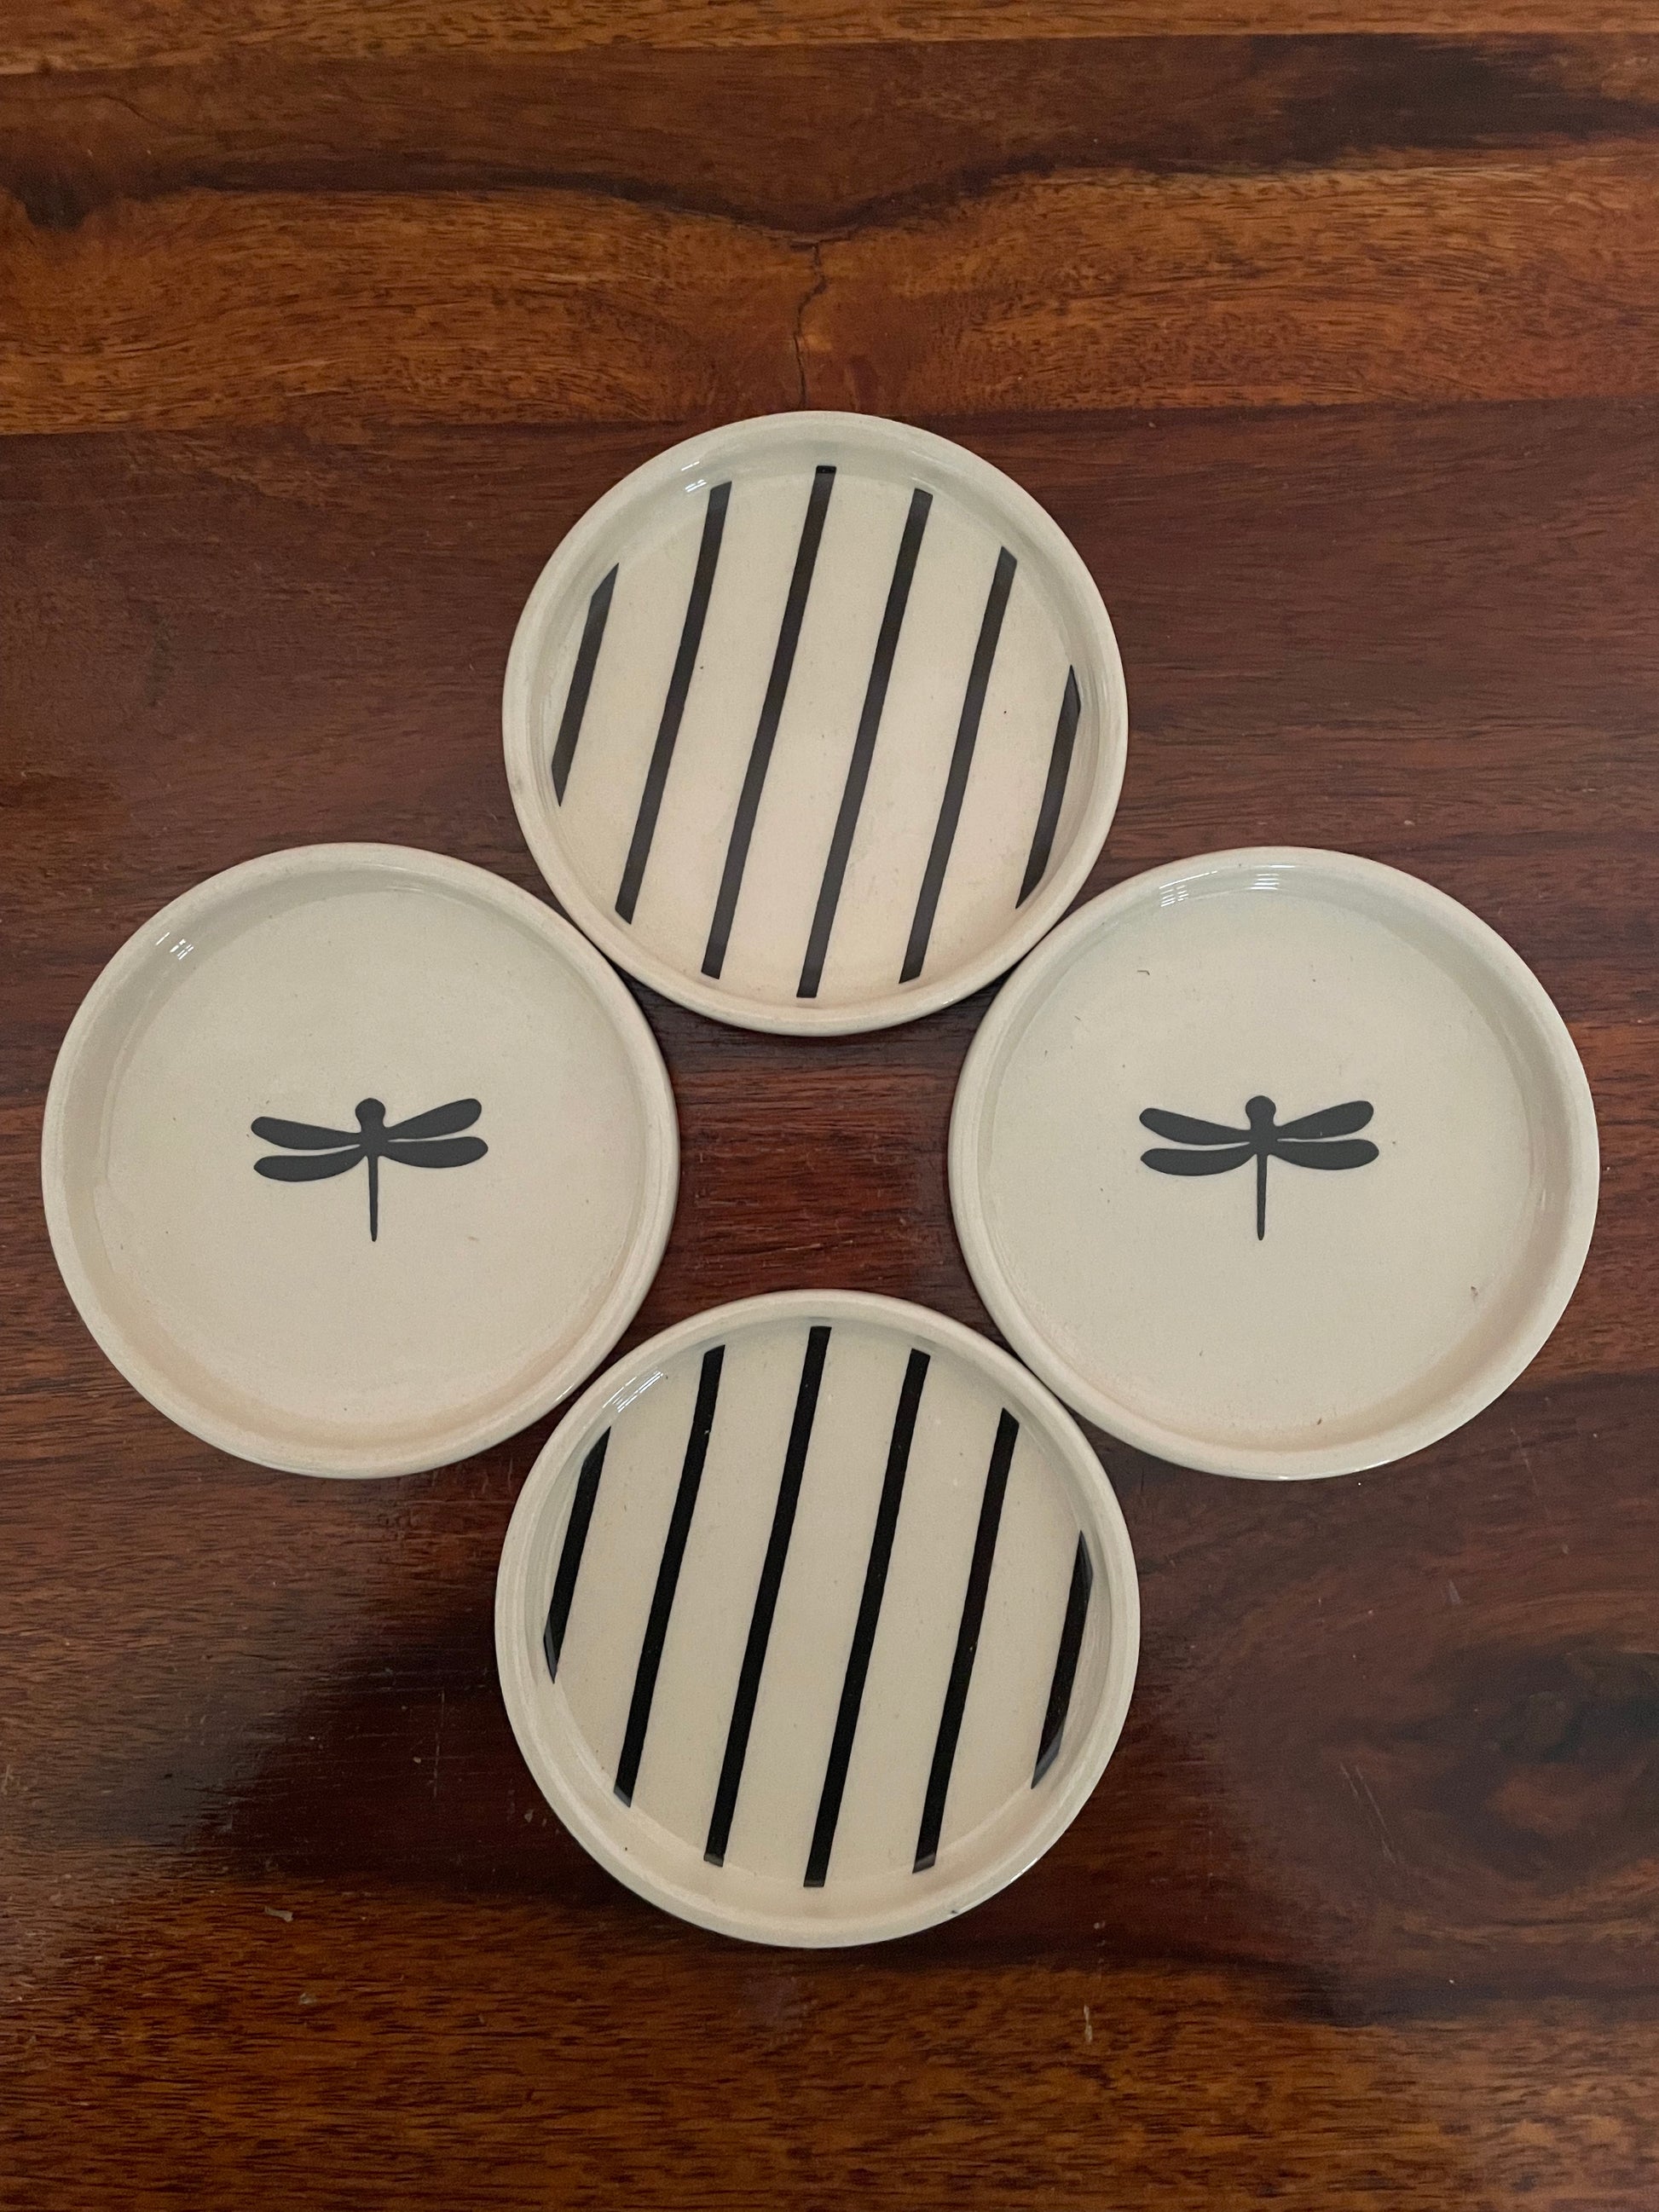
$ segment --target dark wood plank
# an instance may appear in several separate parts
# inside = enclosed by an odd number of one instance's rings
[[[0,37],[0,60],[11,70],[115,68],[298,52],[340,60],[497,52],[550,54],[629,45],[653,52],[868,44],[898,51],[916,45],[1096,36],[1408,33],[1449,36],[1653,32],[1656,26],[1645,0],[1000,0],[993,9],[975,0],[568,0],[554,8],[533,0],[393,0],[375,7],[330,5],[330,0],[193,0],[188,10],[149,0],[14,0]]]
[[[70,234],[36,230],[14,200],[0,204],[0,255],[15,302],[0,333],[0,434],[135,422],[184,425],[211,422],[399,420],[653,419],[665,413],[741,414],[798,404],[801,377],[793,333],[811,272],[783,240],[712,217],[677,216],[581,194],[528,192],[426,199],[415,195],[191,195],[105,210]]]
[[[170,66],[64,70],[0,76],[0,181],[43,229],[71,229],[96,208],[187,191],[442,193],[564,189],[818,234],[950,203],[1014,178],[1085,171],[1234,172],[1652,138],[1659,110],[1659,40],[1626,37],[1499,39],[1355,36],[991,38],[958,43],[653,51],[618,44],[560,53],[462,48],[435,70],[421,54],[325,58],[281,46]]]
[[[0,76],[0,254],[14,307],[0,332],[0,432],[240,422],[650,420],[738,414],[808,401],[910,413],[1652,394],[1659,382],[1659,155],[1654,138],[1655,42],[1530,40],[1486,46],[1410,41],[1165,40],[918,47],[902,68],[884,51],[580,55],[574,63],[347,64],[267,58],[94,76]]]
[[[898,1960],[795,1960],[787,1973],[688,1941],[666,1955],[624,1921],[477,1902],[437,1917],[419,1896],[343,1898],[308,1884],[268,1880],[247,1893],[200,1883],[166,1899],[130,1892],[127,1924],[77,1976],[78,2020],[54,1996],[40,2045],[125,2128],[125,2160],[102,2130],[33,2116],[13,2177],[39,2201],[91,2203],[101,2188],[129,2203],[135,2171],[180,2202],[200,2202],[203,2166],[190,2119],[216,2110],[214,2179],[230,2198],[346,2207],[393,2188],[405,2203],[599,2206],[672,2187],[674,2204],[762,2212],[786,2197],[807,2207],[987,2204],[1372,2205],[1425,2212],[1525,2201],[1577,2208],[1626,2203],[1629,2175],[1647,2179],[1645,2101],[1653,2088],[1654,2030],[1643,2020],[1586,2033],[1554,2006],[1487,2009],[1478,2041],[1459,2023],[1349,2025],[1268,1984],[1236,1989],[1203,1971],[1027,1963],[940,1976],[931,2006]],[[701,2052],[700,2078],[730,2084],[718,2108],[684,2076],[661,2075],[654,2039],[626,2033],[612,2043],[603,2096],[579,2092],[601,2022],[670,2018]],[[140,2032],[112,2033],[108,2000],[129,1979],[149,1992],[152,2018]],[[1204,2090],[1152,2108],[1122,2088],[1162,2075]],[[1003,2129],[1012,2030],[1030,2132]],[[1511,2110],[1507,2083],[1549,2083],[1540,2104]],[[240,1972],[219,1970],[233,1912]],[[1241,2045],[1266,2063],[1247,2079]]]
[[[40,2004],[37,2051],[74,2091],[63,2117],[30,2100],[9,2171],[16,2203],[203,2203],[199,2114],[213,2112],[211,2176],[225,2203],[307,2202],[333,2212],[368,2201],[495,2207],[610,2205],[630,2196],[669,2196],[676,2206],[769,2212],[781,2200],[835,2212],[852,2196],[880,2207],[1089,2205],[1368,2207],[1414,2212],[1528,2203],[1601,2209],[1648,2202],[1656,2033],[1643,2016],[1590,2024],[1559,2002],[1482,2006],[1468,2020],[1373,2023],[1334,2019],[1317,1996],[1175,1965],[1146,1971],[1035,1960],[921,1974],[900,1960],[740,1959],[689,1936],[662,1946],[628,1915],[465,1899],[439,1912],[418,1892],[356,1893],[268,1875],[244,1888],[197,1879],[162,1894],[135,1884],[118,1899],[113,1928]],[[655,2021],[697,2049],[696,2069],[662,2070]],[[135,2021],[120,2001],[127,1986],[144,1990],[147,2011]],[[1016,2089],[1025,2125],[1005,2124]]]
[[[1659,386],[1659,166],[1644,147],[1540,155],[1522,165],[1497,157],[1255,177],[1065,176],[1018,180],[943,216],[878,226],[817,250],[822,289],[803,313],[800,336],[810,404],[912,415],[1024,410],[1334,404],[1651,394]]]

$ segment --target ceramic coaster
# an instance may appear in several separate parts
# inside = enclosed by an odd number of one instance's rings
[[[44,1199],[56,1256],[82,1316],[114,1365],[157,1407],[197,1435],[241,1457],[310,1474],[382,1475],[435,1466],[482,1448],[525,1426],[594,1369],[639,1308],[667,1238],[678,1181],[678,1142],[671,1090],[651,1033],[621,981],[586,942],[538,901],[474,866],[399,847],[343,844],[281,853],[227,871],[185,894],[136,934],[97,980],[66,1035],[48,1096],[43,1153]]]
[[[759,1942],[818,1947],[896,1937],[961,1912],[1006,1885],[1056,1840],[1093,1789],[1115,1743],[1129,1700],[1139,1644],[1138,1592],[1127,1530],[1099,1463],[1069,1415],[1008,1355],[936,1313],[852,1292],[796,1292],[751,1300],[697,1316],[642,1346],[592,1386],[546,1445],[516,1505],[497,1581],[496,1642],[504,1697],[522,1753],[557,1816],[601,1863],[645,1898],[705,1927]]]
[[[1443,894],[1399,872],[1340,853],[1264,848],[1203,856],[1136,878],[1085,907],[1023,966],[995,1002],[966,1060],[951,1131],[951,1182],[958,1234],[978,1288],[1010,1342],[1072,1406],[1127,1443],[1196,1468],[1252,1476],[1324,1475],[1376,1467],[1441,1437],[1495,1398],[1533,1358],[1561,1315],[1583,1266],[1597,1204],[1598,1146],[1590,1093],[1567,1030],[1534,976],[1493,932]]]
[[[504,688],[505,754],[514,805],[537,864],[572,917],[620,966],[681,1003],[741,1027],[804,1034],[874,1029],[937,1010],[1001,974],[1065,913],[1103,845],[1124,773],[1127,708],[1110,623],[1087,568],[1050,517],[1011,479],[956,444],[899,423],[849,414],[800,412],[729,425],[668,451],[617,485],[573,530],[542,573],[517,626]]]

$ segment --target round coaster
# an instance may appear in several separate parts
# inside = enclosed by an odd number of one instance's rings
[[[878,417],[808,410],[732,424],[684,442],[629,475],[582,518],[544,569],[517,625],[503,694],[506,757],[514,803],[537,864],[574,920],[623,968],[684,1005],[740,1027],[797,1033],[840,1033],[896,1024],[946,1006],[1005,971],[1066,912],[1103,845],[1124,773],[1127,715],[1121,665],[1106,611],[1085,566],[1049,515],[1004,474],[947,440]]]
[[[1261,848],[1195,858],[1132,879],[1084,908],[1020,969],[994,1004],[964,1064],[951,1133],[951,1183],[958,1235],[979,1291],[1011,1343],[1068,1403],[1118,1437],[1162,1457],[1212,1472],[1267,1477],[1325,1475],[1373,1468],[1433,1442],[1491,1402],[1532,1359],[1559,1318],[1580,1273],[1595,1214],[1599,1152],[1590,1092],[1566,1028],[1535,978],[1495,933],[1446,896],[1397,871],[1338,853]]]
[[[516,1505],[497,1580],[496,1646],[505,1700],[523,1755],[557,1816],[601,1863],[645,1898],[702,1926],[762,1942],[823,1947],[896,1937],[957,1914],[998,1891],[1055,1842],[1096,1785],[1127,1711],[1139,1644],[1138,1590],[1127,1534],[1104,1472],[1069,1415],[1008,1355],[941,1316],[887,1298],[845,1291],[775,1294],[698,1316],[641,1347],[590,1388],[545,1447]]]
[[[516,1432],[592,1370],[637,1310],[666,1243],[678,1184],[678,1141],[671,1089],[653,1037],[625,988],[590,945],[538,900],[477,868],[428,853],[371,844],[286,851],[233,868],[187,891],[135,935],[94,982],[61,1048],[46,1105],[42,1180],[52,1241],[67,1288],[112,1364],[160,1410],[212,1444],[260,1463],[317,1475],[390,1475],[446,1463]]]

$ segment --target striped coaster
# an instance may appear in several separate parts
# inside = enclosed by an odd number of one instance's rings
[[[1121,1518],[1099,1464],[1068,1414],[1009,1357],[943,1317],[891,1300],[846,1292],[782,1294],[704,1315],[644,1346],[591,1389],[543,1452],[516,1507],[498,1583],[497,1642],[503,1688],[520,1746],[560,1819],[619,1878],[672,1911],[727,1933],[780,1943],[844,1944],[902,1934],[945,1918],[990,1895],[1055,1840],[1099,1778],[1127,1710],[1139,1635],[1133,1566]]]
[[[1111,624],[1087,570],[1052,519],[1008,477],[951,441],[876,418],[805,412],[731,426],[667,453],[624,480],[575,527],[538,580],[514,636],[503,710],[507,763],[520,820],[539,866],[572,915],[621,966],[685,1004],[744,1026],[803,1032],[875,1028],[947,1005],[1012,965],[1066,909],[1101,848],[1122,780],[1127,715]]]

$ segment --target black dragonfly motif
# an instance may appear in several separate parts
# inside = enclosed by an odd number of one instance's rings
[[[262,1116],[252,1121],[252,1133],[263,1140],[311,1158],[265,1157],[253,1163],[258,1174],[282,1182],[301,1182],[327,1178],[349,1171],[362,1161],[368,1165],[369,1231],[372,1242],[378,1238],[379,1168],[382,1159],[426,1168],[446,1168],[470,1164],[483,1157],[489,1148],[480,1137],[457,1135],[477,1120],[482,1110],[479,1100],[467,1098],[455,1101],[387,1127],[382,1102],[368,1097],[355,1108],[359,1127],[356,1133]]]
[[[1155,1133],[1194,1149],[1188,1152],[1153,1148],[1142,1154],[1143,1163],[1162,1173],[1188,1176],[1207,1176],[1229,1171],[1253,1159],[1256,1162],[1256,1234],[1264,1239],[1268,1160],[1275,1158],[1294,1165],[1326,1170],[1358,1169],[1379,1157],[1376,1145],[1352,1136],[1372,1120],[1372,1103],[1360,1099],[1335,1105],[1277,1126],[1275,1102],[1258,1095],[1246,1101],[1247,1128],[1236,1128],[1153,1108],[1141,1112],[1140,1123]]]

